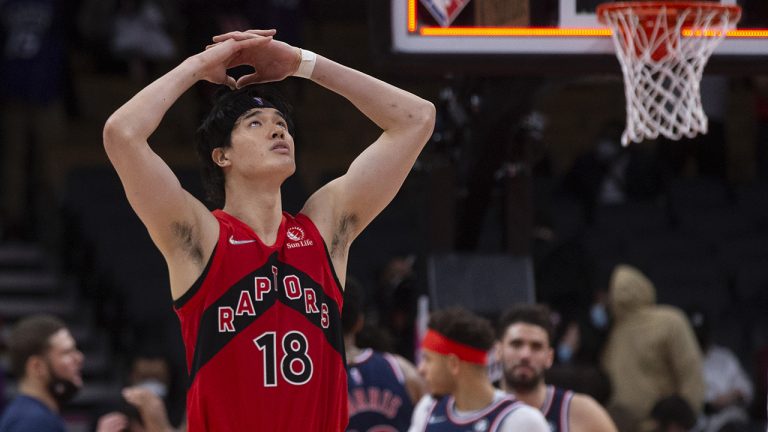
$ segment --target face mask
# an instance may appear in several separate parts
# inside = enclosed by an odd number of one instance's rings
[[[599,329],[603,329],[607,328],[609,319],[607,311],[604,305],[600,303],[596,303],[591,307],[590,312],[590,318],[592,323],[595,327]]]
[[[60,406],[72,400],[81,388],[71,381],[58,376],[49,363],[48,367],[51,378],[47,386],[49,392]]]
[[[138,382],[136,386],[145,388],[149,390],[160,398],[164,398],[167,394],[167,386],[163,383],[156,379],[151,378]]]

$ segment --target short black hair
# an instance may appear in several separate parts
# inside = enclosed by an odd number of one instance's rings
[[[554,335],[554,327],[552,322],[550,309],[544,305],[517,304],[502,314],[498,321],[497,330],[497,338],[502,339],[508,328],[512,325],[518,323],[523,323],[540,327],[546,331],[548,339],[548,343],[552,346]]]
[[[451,340],[480,350],[487,351],[491,349],[494,343],[494,336],[493,329],[489,321],[462,308],[452,308],[433,312],[430,316],[428,324],[428,328],[437,332]]]
[[[22,319],[14,326],[9,335],[8,346],[11,373],[18,378],[23,378],[25,375],[26,364],[29,358],[36,355],[45,355],[50,348],[50,338],[59,331],[66,328],[64,322],[54,316],[43,314],[29,316]]]
[[[212,108],[195,133],[195,147],[202,164],[202,176],[206,197],[212,206],[219,208],[224,206],[225,197],[223,169],[213,162],[211,155],[213,150],[220,147],[225,149],[231,145],[231,133],[238,119],[248,111],[259,106],[265,106],[277,109],[285,119],[290,134],[294,135],[294,125],[291,118],[291,107],[273,87],[266,85],[254,85],[235,90],[231,90],[223,86],[217,93]]]

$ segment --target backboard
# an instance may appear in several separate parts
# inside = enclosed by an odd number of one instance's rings
[[[605,0],[390,0],[391,11],[391,50],[396,54],[475,55],[552,55],[575,56],[614,55],[614,48],[610,36],[610,30],[598,23],[594,9]],[[726,61],[747,61],[751,64],[768,64],[768,0],[721,0],[723,4],[739,4],[743,9],[741,21],[716,50],[713,58],[722,58]],[[502,15],[495,21],[493,15]]]

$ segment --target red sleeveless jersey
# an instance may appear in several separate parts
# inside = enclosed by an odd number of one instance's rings
[[[343,299],[340,283],[334,272],[324,241],[312,221],[302,213],[294,217],[285,212],[274,245],[266,247],[247,224],[218,209],[213,212],[220,225],[219,239],[205,270],[192,288],[174,303],[181,325],[191,383],[187,398],[189,432],[270,431],[343,431],[347,423],[347,387],[343,338],[340,319]]]

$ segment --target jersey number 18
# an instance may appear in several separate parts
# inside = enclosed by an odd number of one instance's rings
[[[282,352],[279,369],[286,382],[295,385],[302,385],[308,382],[312,375],[312,362],[307,353],[308,349],[308,343],[305,335],[298,331],[291,331],[284,335],[281,342]],[[252,341],[263,354],[264,374],[264,387],[277,387],[278,348],[276,345],[277,337],[275,332],[269,331],[264,333]]]

